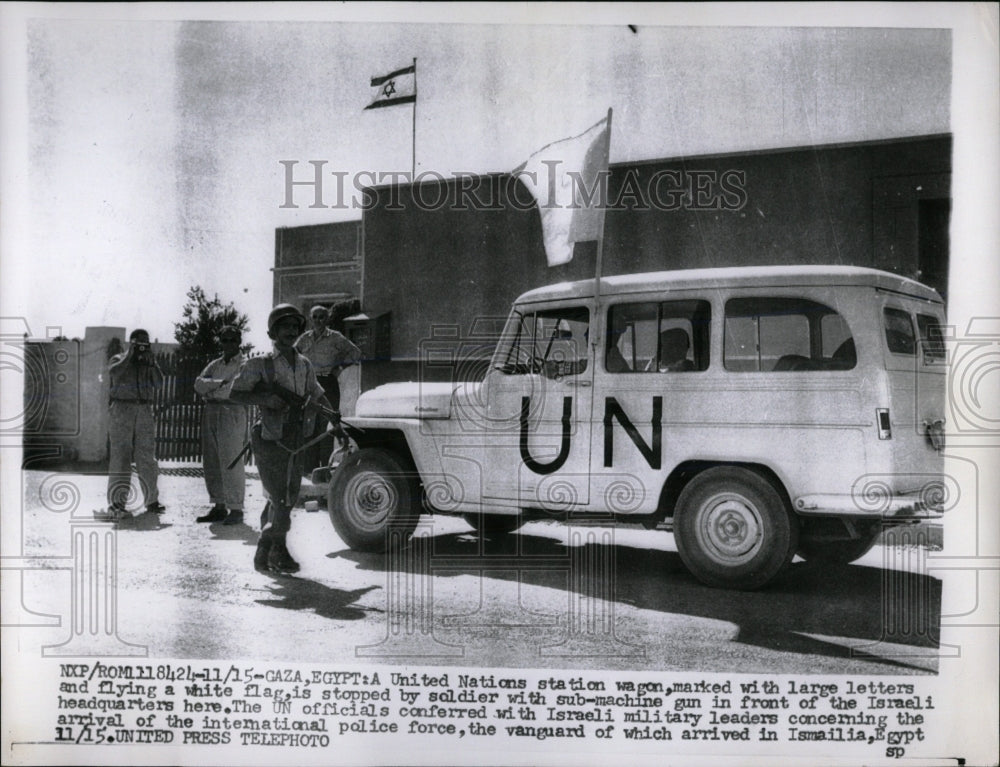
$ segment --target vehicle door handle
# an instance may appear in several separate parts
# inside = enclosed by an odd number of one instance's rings
[[[591,381],[587,380],[569,379],[566,381],[566,385],[569,386],[588,387],[592,385]]]

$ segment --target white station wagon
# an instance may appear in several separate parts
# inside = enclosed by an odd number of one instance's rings
[[[805,266],[682,270],[608,277],[546,286],[517,298],[483,379],[475,383],[391,383],[362,394],[347,429],[358,448],[332,474],[328,507],[338,534],[353,548],[379,552],[387,547],[390,531],[409,536],[421,511],[460,514],[481,533],[512,533],[527,520],[548,515],[571,521],[586,517],[671,526],[680,556],[693,575],[706,584],[739,589],[759,588],[779,575],[797,553],[803,559],[847,564],[867,552],[883,528],[941,516],[945,364],[942,299],[933,289],[895,274],[855,267]]]

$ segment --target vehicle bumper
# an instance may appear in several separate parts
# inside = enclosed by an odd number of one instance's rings
[[[826,516],[843,516],[900,521],[941,519],[944,509],[941,499],[925,493],[917,492],[910,494],[876,495],[878,496],[823,494],[815,494],[800,496],[794,499],[793,505],[796,512],[803,515]]]

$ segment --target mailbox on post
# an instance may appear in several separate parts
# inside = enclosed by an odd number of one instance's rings
[[[373,313],[362,312],[344,318],[345,336],[362,351],[362,362],[380,362],[389,361],[391,356],[391,349],[390,322],[391,312]]]

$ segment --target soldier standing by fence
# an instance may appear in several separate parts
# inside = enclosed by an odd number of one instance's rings
[[[112,358],[109,369],[110,393],[108,505],[107,511],[96,514],[99,518],[117,521],[131,517],[131,513],[126,509],[131,483],[131,466],[133,459],[140,482],[140,489],[148,512],[161,513],[166,509],[158,500],[158,467],[155,455],[155,424],[153,412],[153,403],[156,392],[163,384],[163,375],[152,354],[148,331],[136,328],[130,335],[128,351]]]
[[[329,404],[308,359],[297,352],[293,345],[305,326],[305,317],[291,304],[280,304],[273,309],[268,318],[268,335],[275,342],[272,354],[248,359],[237,376],[229,396],[235,401],[260,406],[260,419],[251,428],[251,444],[268,502],[253,564],[259,572],[291,573],[299,571],[299,565],[288,552],[286,541],[291,522],[291,509],[297,500],[302,478],[302,449],[305,434],[312,434],[316,413],[310,402],[329,408]]]
[[[212,361],[195,381],[194,390],[205,399],[201,433],[205,481],[212,507],[207,514],[198,517],[196,521],[202,523],[222,522],[227,525],[238,525],[244,521],[245,472],[243,459],[230,466],[231,462],[240,452],[246,438],[247,422],[246,406],[229,398],[233,383],[245,359],[240,351],[241,333],[236,326],[226,326],[220,331],[218,339],[224,354]]]

